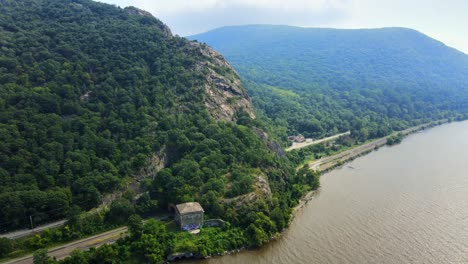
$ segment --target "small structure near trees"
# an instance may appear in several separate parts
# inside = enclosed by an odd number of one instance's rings
[[[300,134],[301,135],[295,136],[289,136],[288,139],[296,143],[302,143],[306,141],[305,137],[304,136]]]
[[[198,202],[189,202],[187,203],[179,204],[175,206],[175,218],[176,222],[180,225],[181,229],[187,231],[199,229],[203,226],[204,216],[204,210]]]

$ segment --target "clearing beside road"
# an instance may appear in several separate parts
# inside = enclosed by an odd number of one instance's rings
[[[350,133],[350,131],[348,131],[346,132],[328,137],[321,139],[313,141],[307,141],[307,138],[305,142],[297,143],[298,142],[293,142],[293,145],[286,149],[286,151],[292,151],[290,150],[300,149],[308,146],[317,144],[328,141],[336,139],[340,137],[340,136],[349,135]]]

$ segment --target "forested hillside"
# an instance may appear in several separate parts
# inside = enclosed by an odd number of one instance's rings
[[[164,24],[146,12],[132,7],[123,9],[109,5],[86,0],[1,0],[0,5],[0,230],[28,227],[32,218],[35,225],[74,215],[75,219],[54,241],[60,241],[78,237],[83,233],[96,233],[99,217],[87,223],[77,224],[75,205],[87,210],[100,205],[105,195],[135,183],[134,176],[144,174],[139,181],[141,189],[148,192],[135,201],[132,191],[111,205],[111,212],[105,216],[112,223],[125,223],[129,212],[147,214],[166,209],[168,203],[199,201],[205,209],[207,217],[221,217],[236,226],[244,245],[249,241],[260,244],[287,225],[291,206],[309,186],[317,186],[318,179],[311,174],[309,178],[296,176],[294,166],[267,148],[267,140],[254,118],[253,109],[236,73],[219,55],[208,47],[173,35]],[[222,200],[255,191],[256,182],[259,178],[270,182],[266,193],[246,206],[231,204]],[[171,249],[164,243],[167,252],[152,256],[162,258]],[[241,234],[250,224],[252,232]],[[37,242],[32,248],[40,247],[45,242]],[[135,257],[147,256],[140,252]],[[266,220],[268,227],[261,226]]]
[[[400,130],[408,126],[429,120],[455,116],[468,113],[468,56],[414,30],[402,28],[392,28],[353,30],[306,28],[283,26],[253,25],[219,28],[190,38],[207,43],[223,54],[239,72],[244,80],[256,106],[281,129],[288,130],[288,134],[301,133],[307,136],[317,137],[344,131],[351,130],[355,138],[379,137],[388,134],[392,130]]]

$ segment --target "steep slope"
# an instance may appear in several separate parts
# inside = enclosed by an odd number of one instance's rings
[[[70,207],[75,204],[83,209],[90,209],[100,204],[104,194],[122,189],[133,181],[136,174],[143,174],[144,188],[151,193],[151,202],[146,195],[144,203],[165,208],[166,204],[201,200],[208,213],[215,217],[221,217],[229,206],[219,208],[219,204],[225,195],[230,197],[253,191],[257,175],[267,175],[272,171],[284,178],[290,168],[278,164],[275,156],[252,128],[235,124],[238,119],[245,125],[254,126],[254,114],[249,98],[241,85],[237,74],[223,58],[209,47],[174,36],[163,23],[146,12],[133,7],[123,9],[113,6],[86,0],[3,0],[0,4],[0,230],[29,226],[31,216],[35,225],[67,216]],[[137,212],[152,213],[156,206],[142,206]],[[217,212],[208,210],[217,206]]]
[[[456,113],[468,113],[468,56],[414,30],[402,28],[367,29],[357,30],[302,28],[283,26],[253,25],[220,28],[189,38],[208,43],[223,54],[235,67],[246,81],[255,103],[266,115],[274,120],[286,121],[291,133],[299,132],[312,136],[321,136],[332,131],[358,130],[363,127],[367,128],[372,135],[377,136],[387,133],[391,129],[402,129],[416,120],[424,119],[439,118]]]

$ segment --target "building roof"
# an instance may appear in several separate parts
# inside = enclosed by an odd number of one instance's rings
[[[204,212],[203,208],[201,206],[198,202],[187,202],[189,203],[185,203],[176,205],[176,208],[179,213],[180,214],[184,214],[198,212]]]

